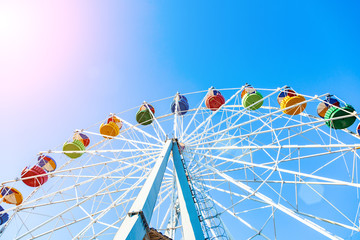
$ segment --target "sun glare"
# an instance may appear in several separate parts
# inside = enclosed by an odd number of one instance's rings
[[[34,22],[35,18],[34,19],[35,14],[31,6],[24,6],[20,7],[15,5],[14,3],[9,2],[7,3],[1,3],[0,12],[0,37],[1,45],[5,48],[9,48],[7,47],[13,46],[22,42],[26,42],[30,32],[33,32],[35,24]]]
[[[11,92],[16,92],[18,97],[30,96],[31,92],[29,89],[37,90],[41,89],[50,84],[55,84],[57,76],[70,64],[72,58],[78,54],[77,49],[79,45],[79,36],[81,27],[81,23],[74,23],[77,11],[76,3],[71,10],[65,2],[18,1],[14,2],[8,1],[0,1],[0,80],[3,84],[3,90],[0,98],[13,98]]]

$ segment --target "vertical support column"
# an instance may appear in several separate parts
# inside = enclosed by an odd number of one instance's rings
[[[174,164],[175,168],[177,188],[178,192],[178,197],[180,208],[180,213],[182,224],[183,232],[183,236],[184,240],[205,240],[204,236],[198,216],[189,184],[181,157],[179,151],[177,142],[174,142],[172,148]]]
[[[172,149],[173,144],[172,140],[167,140],[162,151],[148,177],[144,185],[140,191],[131,208],[128,214],[125,218],[114,238],[114,240],[141,240],[145,237],[148,226],[148,222],[150,222],[156,202],[164,174],[168,161],[169,156]]]
[[[176,233],[176,228],[175,228],[178,224],[180,217],[180,211],[179,204],[176,198],[176,202],[173,205],[173,210],[172,208],[170,215],[171,213],[170,219],[167,225],[167,229],[164,234],[165,235],[171,239],[174,239],[174,237]],[[174,187],[175,189],[175,186]]]
[[[174,239],[174,237],[176,233],[176,227],[178,224],[180,217],[180,210],[178,200],[177,191],[175,191],[176,187],[176,185],[175,170],[173,173],[173,182],[172,186],[173,190],[171,199],[170,212],[170,217],[167,225],[166,230],[164,234],[165,235],[171,239]]]

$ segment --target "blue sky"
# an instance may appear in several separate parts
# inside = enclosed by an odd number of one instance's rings
[[[90,1],[46,3],[18,1],[10,3],[0,0],[0,49],[3,53],[0,57],[0,79],[2,86],[0,93],[1,126],[2,133],[0,137],[2,172],[0,182],[18,177],[23,167],[34,163],[38,151],[49,149],[62,144],[72,134],[73,130],[87,127],[106,117],[109,112],[119,112],[138,105],[144,100],[150,101],[170,96],[177,92],[189,92],[207,89],[212,85],[218,88],[239,87],[247,82],[256,87],[273,88],[289,85],[299,92],[309,95],[328,93],[336,94],[359,110],[360,106],[360,28],[359,1],[260,1]]]
[[[0,181],[17,177],[24,166],[32,163],[38,151],[52,148],[61,144],[71,135],[73,130],[87,127],[102,119],[110,112],[118,112],[138,105],[144,100],[154,100],[172,95],[176,92],[189,92],[206,89],[211,86],[219,88],[238,87],[247,82],[259,87],[274,88],[289,85],[299,92],[310,95],[321,94],[328,92],[337,95],[360,109],[360,98],[358,94],[360,87],[360,30],[359,1],[341,1],[228,1],[222,2],[194,1],[78,1],[69,10],[67,1],[43,4],[37,1],[30,5],[24,1],[9,3],[2,1],[0,43],[3,50],[0,78],[3,85],[1,92],[2,134],[0,138],[2,153],[0,161],[8,170],[0,176]],[[16,49],[21,49],[17,56]]]

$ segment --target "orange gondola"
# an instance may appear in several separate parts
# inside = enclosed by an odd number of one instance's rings
[[[110,139],[116,136],[120,133],[120,129],[122,128],[122,123],[120,119],[121,118],[119,118],[113,114],[111,114],[111,116],[107,119],[106,123],[102,123],[100,127],[100,132],[103,136],[104,138],[108,138]]]
[[[0,197],[2,197],[2,201],[9,204],[19,205],[22,203],[23,199],[23,197],[21,193],[17,189],[8,187],[3,187],[0,191]]]

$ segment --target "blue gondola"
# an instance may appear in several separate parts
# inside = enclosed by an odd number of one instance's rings
[[[172,113],[176,113],[180,115],[182,115],[186,114],[189,109],[189,106],[187,98],[185,96],[178,94],[177,94],[174,99],[171,105],[171,109]]]
[[[6,213],[2,213],[4,214],[0,214],[0,225],[1,225],[7,222],[9,218],[9,215]],[[4,211],[4,210],[0,205],[0,212]]]

